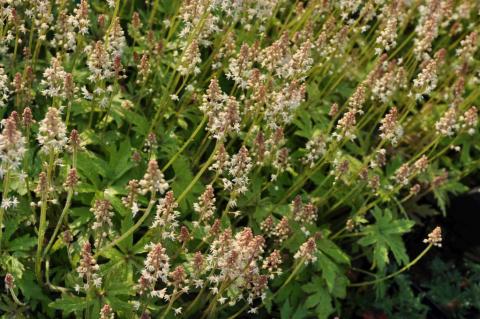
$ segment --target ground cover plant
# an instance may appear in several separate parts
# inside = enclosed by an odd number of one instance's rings
[[[353,308],[376,303],[390,285],[397,285],[393,298],[405,304],[401,312],[423,318],[427,310],[412,290],[406,271],[442,246],[442,230],[432,218],[447,213],[449,197],[475,187],[467,177],[478,176],[480,147],[477,111],[480,95],[478,39],[480,8],[478,1],[434,0],[341,0],[154,0],[150,1],[114,0],[2,0],[0,16],[0,111],[3,115],[0,138],[0,174],[2,186],[0,217],[0,274],[4,279],[0,310],[4,318],[303,318],[341,316]],[[405,244],[414,230],[422,234],[411,251]],[[382,304],[390,313],[398,306],[393,302]],[[357,301],[360,291],[369,292]],[[431,298],[444,300],[440,293]]]

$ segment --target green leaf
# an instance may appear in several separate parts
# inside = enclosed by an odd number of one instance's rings
[[[291,318],[292,308],[288,299],[283,303],[283,305],[280,311],[281,319],[284,319]]]
[[[293,314],[292,319],[298,319],[307,318],[308,314],[307,309],[306,311],[305,307],[299,306],[301,307],[296,308],[294,315]]]
[[[405,211],[409,212],[409,214],[415,222],[417,226],[418,225],[423,226],[424,224],[424,220],[428,220],[433,216],[437,215],[440,213],[439,211],[428,204],[419,204],[413,201],[404,204]]]
[[[471,139],[467,139],[462,143],[460,159],[462,163],[470,163],[472,160],[470,153],[471,153],[471,148],[472,142],[471,144]]]
[[[440,208],[444,216],[446,215],[446,208],[448,204],[449,200],[449,194],[456,195],[468,191],[469,188],[459,182],[451,180],[444,184],[439,187],[433,189],[433,193],[438,205]]]
[[[327,319],[334,311],[334,309],[332,305],[332,301],[331,297],[328,292],[324,289],[321,289],[317,294],[321,301],[319,303],[315,309],[316,314],[318,319]]]
[[[315,308],[315,313],[318,318],[328,318],[334,311],[332,304],[332,298],[329,292],[319,277],[314,277],[311,282],[303,286],[302,289],[307,292],[313,292],[313,294],[309,295],[305,301],[304,306],[305,309]]]
[[[13,274],[15,278],[21,278],[23,275],[25,270],[25,266],[15,257],[11,255],[5,255],[7,256],[2,256],[2,258],[0,258],[0,262],[1,268],[2,268]]]
[[[37,244],[37,239],[27,234],[26,234],[11,241],[6,244],[8,245],[6,245],[10,251],[27,251],[36,246]]]
[[[128,312],[132,312],[134,309],[132,305],[126,301],[124,301],[114,296],[110,295],[106,297],[107,302],[114,310],[119,311]]]
[[[100,188],[101,181],[99,176],[104,177],[108,176],[108,164],[97,155],[93,155],[95,154],[85,151],[81,152],[77,155],[78,158],[77,163],[77,167],[81,174],[81,175],[85,176],[88,180],[98,188]]]
[[[172,188],[175,195],[177,197],[186,189],[194,177],[191,170],[191,166],[185,156],[178,156],[172,166],[175,173],[175,178],[172,184]],[[191,190],[188,194],[185,199],[181,204],[181,209],[183,213],[187,207],[187,203],[192,204],[200,193],[202,188],[198,182]]]
[[[338,263],[346,264],[348,265],[350,264],[350,260],[349,256],[342,251],[334,242],[328,239],[321,239],[317,244],[317,248]]]
[[[128,138],[127,139],[122,140],[118,148],[114,143],[109,144],[107,148],[108,154],[108,168],[110,181],[110,185],[114,183],[118,179],[121,177],[129,170],[134,166],[130,159],[131,157],[131,146],[130,142]]]
[[[111,276],[109,276],[108,280],[105,284],[105,290],[108,291],[108,295],[111,296],[118,296],[125,295],[123,296],[133,295],[135,291],[132,284],[127,281],[115,281],[115,274],[112,272]],[[128,267],[125,267],[125,265],[122,265],[123,269],[120,272],[122,271],[126,274],[122,274],[121,278],[125,278],[128,276],[127,271]],[[118,270],[117,270],[117,275],[120,271]]]
[[[74,229],[78,228],[86,224],[91,219],[93,219],[93,215],[89,208],[87,207],[76,207],[70,209],[70,216],[74,220],[70,221],[70,226],[73,230]]]
[[[307,309],[315,307],[321,301],[320,297],[317,292],[316,294],[311,295],[307,298],[305,302],[305,306]]]
[[[91,300],[86,300],[85,298],[74,296],[63,295],[62,298],[55,301],[49,304],[49,308],[50,307],[54,309],[61,310],[65,312],[65,314],[68,314],[72,312],[84,310],[85,309],[93,303],[93,301]]]
[[[309,282],[302,286],[302,290],[306,292],[311,294],[316,292],[321,285],[322,285],[322,281],[320,277],[316,276],[314,276]]]
[[[23,297],[24,296],[25,300],[29,300],[29,304],[33,309],[32,304],[33,304],[32,300],[40,300],[48,303],[51,301],[37,283],[35,276],[33,272],[26,272],[22,278],[16,278],[17,285],[22,292]]]
[[[376,223],[372,225],[364,226],[363,231],[366,235],[357,242],[363,246],[369,246],[373,245],[373,260],[374,264],[381,272],[389,262],[389,251],[391,251],[398,264],[405,264],[408,262],[409,258],[406,253],[406,249],[402,240],[402,235],[410,230],[414,223],[413,221],[402,219],[393,219],[392,213],[387,209],[382,212],[379,208],[375,208],[372,214],[374,216]]]
[[[331,295],[336,297],[337,298],[345,298],[347,294],[347,289],[349,282],[348,278],[344,275],[340,276],[337,276],[336,279],[335,283],[331,292]]]
[[[327,286],[330,292],[332,290],[335,282],[336,274],[339,270],[339,269],[335,263],[327,256],[321,252],[318,252],[317,257],[318,255],[318,262],[317,260],[318,265],[322,272],[322,275],[326,282]]]
[[[143,135],[147,135],[150,125],[149,121],[145,117],[134,112],[126,109],[126,108],[119,107],[117,110],[125,121],[134,125],[134,130],[140,134]]]

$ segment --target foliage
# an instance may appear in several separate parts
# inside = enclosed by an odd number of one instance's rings
[[[406,318],[425,318],[427,314],[428,308],[423,301],[425,293],[418,293],[412,289],[412,284],[410,279],[404,275],[400,275],[390,282],[382,295],[378,296],[372,291],[360,291],[348,301],[349,305],[345,307],[348,311],[353,311],[354,314],[346,312],[347,316],[357,315],[366,318],[391,318],[395,319]]]
[[[480,290],[480,286],[479,282],[480,276],[480,270],[479,265],[469,261],[465,262],[461,270],[451,262],[445,262],[436,257],[431,264],[431,279],[423,285],[429,297],[444,313],[453,318],[464,318],[472,316],[480,312],[480,304],[478,298],[478,294]]]
[[[430,317],[455,318],[464,318],[475,317],[480,311],[478,302],[479,276],[479,270],[478,263],[466,260],[456,262],[450,261],[444,261],[438,257],[424,263],[429,273],[426,277],[421,270],[411,276],[401,274],[389,283],[385,283],[385,287],[380,295],[376,294],[374,290],[358,290],[344,305],[344,315],[348,317],[359,316],[366,318],[426,318],[428,313]],[[420,272],[421,282],[417,278],[413,284],[414,276],[418,277]]]
[[[346,313],[345,304],[371,302],[392,316],[422,316],[426,311],[403,274],[443,241],[441,229],[432,223],[432,216],[447,212],[449,196],[470,190],[464,178],[478,173],[480,150],[477,107],[479,100],[478,1],[424,0],[420,1],[214,0],[154,1],[120,0],[20,0],[2,2],[0,33],[0,111],[3,117],[0,138],[0,173],[2,192],[0,215],[0,273],[4,278],[5,291],[0,298],[0,310],[5,318],[230,318],[250,316],[265,318],[325,318]],[[404,242],[418,225],[426,232],[419,256],[412,256]],[[369,296],[359,301],[355,295],[371,285],[378,296],[390,291],[393,297],[381,307]],[[447,286],[437,293],[435,287],[452,282],[432,282],[429,293],[439,304],[450,298]],[[355,269],[357,263],[370,269]]]

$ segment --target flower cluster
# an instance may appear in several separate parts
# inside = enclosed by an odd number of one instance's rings
[[[155,290],[156,284],[159,280],[167,284],[170,267],[170,258],[166,253],[166,249],[159,243],[155,244],[151,243],[144,248],[150,250],[144,263],[144,268],[141,273],[141,276],[138,281],[137,288],[137,292],[141,295],[146,294],[156,298],[164,298],[168,301],[168,296],[165,295],[166,290]]]
[[[212,242],[209,257],[208,255],[206,270],[214,273],[207,278],[213,293],[222,304],[230,300],[230,304],[234,304],[244,298],[251,305],[255,299],[266,297],[264,295],[268,279],[272,274],[262,274],[261,270],[263,265],[260,262],[264,249],[265,239],[260,235],[255,236],[250,228],[245,228],[233,236],[231,230],[227,229]],[[237,291],[234,295],[229,295],[220,287],[223,282],[230,282],[231,288]],[[279,261],[275,260],[276,266],[270,268],[275,272]]]
[[[215,204],[216,200],[214,192],[213,186],[208,184],[201,196],[198,198],[198,202],[194,203],[193,207],[195,211],[199,216],[198,221],[195,221],[195,225],[199,225],[200,223],[204,223],[209,222],[214,215],[216,210]]]
[[[169,187],[168,183],[165,181],[164,176],[160,169],[159,170],[158,164],[156,160],[150,160],[146,171],[143,177],[139,182],[140,190],[141,194],[151,193],[153,197],[157,193],[163,194]]]
[[[310,237],[307,241],[302,244],[297,252],[295,253],[294,258],[300,260],[306,264],[313,263],[317,260],[317,256],[316,255],[317,251],[317,247],[316,242],[314,237]]]
[[[442,247],[442,232],[440,227],[438,225],[432,232],[428,234],[428,237],[422,242],[429,244],[434,245],[432,246]]]
[[[212,79],[206,93],[203,97],[203,102],[200,108],[208,118],[208,130],[215,139],[224,139],[230,132],[239,132],[241,119],[240,116],[239,104],[235,97],[227,96],[221,92],[217,79]]]
[[[26,143],[25,139],[22,135],[21,131],[17,127],[17,121],[14,116],[10,116],[10,117],[2,121],[3,129],[2,133],[0,135],[0,162],[2,166],[2,170],[14,169],[18,169],[23,159],[24,155],[26,151]]]
[[[386,116],[382,119],[380,129],[381,133],[380,135],[383,139],[391,141],[393,145],[397,144],[399,138],[403,135],[403,131],[402,127],[398,124],[398,112],[396,107],[393,107]]]
[[[81,251],[81,258],[79,262],[77,269],[78,276],[84,280],[83,289],[86,291],[93,287],[100,287],[102,283],[102,279],[98,272],[100,268],[92,254],[91,249],[91,245],[88,241],[83,244]],[[80,286],[77,286],[77,291],[80,291]]]
[[[249,179],[248,175],[252,168],[253,167],[251,158],[248,150],[246,147],[242,146],[237,154],[233,155],[228,163],[228,177],[222,179],[223,183],[225,189],[230,191],[233,195],[241,194],[245,193],[248,189]],[[233,207],[236,206],[235,203],[231,203]]]
[[[42,152],[47,153],[52,152],[58,153],[62,152],[64,148],[67,144],[68,140],[66,133],[66,127],[62,120],[60,111],[57,108],[49,107],[44,119],[40,122],[39,131],[37,139],[42,148]]]
[[[173,240],[175,239],[175,231],[178,226],[178,222],[177,220],[180,214],[181,213],[175,209],[179,206],[178,205],[175,200],[173,192],[169,190],[166,194],[164,198],[160,199],[157,208],[156,215],[152,224],[151,228],[161,228],[161,235],[163,239],[169,238]]]
[[[427,225],[431,215],[448,214],[447,195],[472,188],[478,170],[480,81],[478,39],[479,2],[474,0],[368,1],[200,0],[129,2],[122,1],[4,0],[1,7],[0,70],[0,109],[4,113],[0,128],[0,256],[0,272],[5,275],[6,294],[2,295],[2,311],[8,317],[37,313],[38,317],[78,315],[97,318],[246,317],[246,312],[258,317],[289,316],[288,307],[308,317],[334,317],[352,303],[339,300],[372,283],[369,272],[383,280],[397,275],[419,260],[403,245],[409,233]],[[428,245],[419,257],[442,245],[442,230],[437,226],[423,242]]]
[[[112,208],[110,201],[105,199],[96,200],[93,207],[89,210],[94,214],[95,220],[92,226],[93,230],[98,232],[98,234],[95,242],[95,246],[99,247],[102,241],[106,239],[111,232],[112,226],[112,221],[111,219],[113,215]]]

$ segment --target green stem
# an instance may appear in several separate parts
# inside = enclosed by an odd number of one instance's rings
[[[203,286],[199,292],[196,297],[188,307],[185,312],[185,316],[188,317],[188,315],[193,308],[194,310],[194,308],[200,299],[203,294],[205,290],[205,285],[203,285]]]
[[[219,297],[221,297],[226,288],[228,287],[230,283],[228,281],[224,281],[220,286],[218,294],[214,295],[213,297],[214,299],[207,308],[204,312],[201,318],[201,319],[206,318],[215,318],[214,315],[215,315],[216,307]]]
[[[12,297],[12,298],[17,305],[22,306],[24,306],[27,305],[21,302],[20,301],[17,297],[13,289],[11,288],[10,287],[9,291]]]
[[[407,270],[418,262],[433,246],[432,244],[429,244],[416,258],[406,265],[399,270],[391,274],[384,277],[369,281],[359,283],[355,283],[348,285],[351,287],[361,287],[374,284],[379,283],[394,277],[399,274]]]
[[[229,319],[234,319],[243,313],[249,306],[248,302],[247,304],[246,304],[238,311],[234,314],[231,316],[227,318]]]
[[[68,127],[70,118],[71,110],[71,102],[68,102],[66,117],[66,119],[65,124],[68,129]]]
[[[302,257],[298,262],[290,276],[287,279],[282,285],[280,288],[275,291],[275,293],[268,298],[271,300],[273,300],[278,293],[295,277],[298,272],[302,267],[305,261],[305,258],[307,257]],[[234,318],[240,314],[241,314],[241,312],[237,312],[236,314],[229,318]],[[265,301],[263,304],[258,308],[261,308],[265,306]],[[245,305],[244,308],[241,309],[242,313],[244,311]],[[291,269],[290,267],[289,272]]]
[[[287,279],[282,285],[275,293],[275,295],[287,285],[297,274],[304,264],[305,258],[306,257],[302,257],[298,262],[293,271]]]
[[[197,165],[205,151],[208,147],[209,145],[208,141],[209,143],[210,134],[207,132],[201,142],[197,149],[196,153],[193,156],[192,165],[195,166]]]
[[[46,286],[47,286],[49,290],[56,291],[62,293],[67,293],[70,291],[67,288],[54,285],[51,283],[49,278],[50,278],[49,272],[50,266],[49,260],[48,257],[45,261],[45,276]]]
[[[54,243],[60,228],[67,214],[71,204],[71,202],[73,195],[73,190],[71,187],[68,192],[67,197],[66,203],[62,212],[60,216],[52,236],[43,254],[43,259],[47,255],[53,244]]]
[[[46,222],[47,200],[47,194],[42,194],[41,205],[40,219],[39,226],[39,232],[38,236],[37,249],[35,261],[35,270],[38,283],[41,284],[42,282],[41,264],[42,260],[42,250],[45,233],[46,227]]]
[[[85,319],[90,319],[91,317],[91,311],[90,307],[87,302],[87,308],[86,306],[85,313]],[[91,291],[92,287],[89,287],[86,293],[86,299],[88,303],[91,299]]]
[[[151,26],[153,22],[155,15],[155,14],[157,10],[159,1],[158,0],[154,0],[154,2],[150,16],[148,22],[148,28],[151,28]]]
[[[204,116],[202,120],[194,131],[188,139],[177,152],[173,155],[169,161],[162,169],[162,171],[164,171],[170,167],[175,161],[178,156],[183,153],[183,152],[186,148],[195,138],[199,132],[200,132],[207,120],[207,116]]]
[[[42,271],[41,267],[42,259],[42,251],[44,240],[47,224],[46,220],[48,193],[48,189],[42,192],[41,197],[41,206],[38,237],[36,257],[35,260],[35,270],[38,283],[42,285]],[[47,170],[47,188],[50,188],[52,184],[52,178],[55,160],[55,153],[53,149],[50,149],[49,156],[49,164]]]
[[[8,195],[8,191],[10,175],[10,171],[8,168],[7,171],[3,181],[3,187],[2,204],[7,199]],[[1,204],[0,211],[0,253],[1,251],[2,246],[3,230],[3,222],[4,218],[5,210]]]
[[[129,236],[134,233],[134,231],[138,229],[143,223],[149,215],[156,201],[155,202],[155,197],[153,194],[150,200],[149,204],[144,213],[142,217],[131,227],[124,233],[119,237],[103,247],[96,252],[95,257],[97,257],[103,253],[107,250],[117,245],[127,238]]]
[[[171,297],[168,305],[166,309],[163,313],[160,319],[165,319],[168,314],[173,306],[174,302],[180,297],[181,293],[177,295],[176,294],[176,288],[172,294],[172,297]]]
[[[221,143],[217,141],[215,148],[207,161],[200,170],[190,183],[181,194],[177,199],[177,203],[181,203],[182,200],[187,196],[190,191],[200,178],[214,160],[216,151],[217,151]]]

